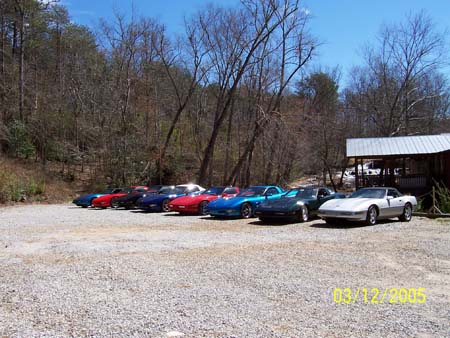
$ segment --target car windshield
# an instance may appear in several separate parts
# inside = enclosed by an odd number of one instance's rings
[[[384,189],[360,189],[351,194],[348,198],[374,198],[378,199],[386,197],[385,196],[386,190]]]
[[[202,194],[213,195],[219,195],[223,193],[224,187],[213,187],[206,190],[207,191],[202,192]]]
[[[249,196],[259,196],[263,195],[263,194],[266,189],[263,187],[251,187],[241,191],[237,196],[244,196],[242,197]]]
[[[184,194],[188,192],[188,187],[184,186],[177,186],[176,188],[175,186],[174,194]]]
[[[153,185],[155,186],[150,186],[152,187],[148,188],[148,192],[152,193],[157,192],[162,188],[161,185]]]
[[[175,194],[176,192],[176,188],[174,187],[164,187],[166,188],[161,188],[158,193],[161,194]]]
[[[292,197],[304,199],[313,198],[317,197],[317,188],[297,188],[291,190],[282,197],[285,198],[294,198]]]
[[[123,190],[123,191],[127,193],[128,194],[132,193],[133,191],[134,193],[135,188],[129,187]]]
[[[109,188],[105,190],[101,193],[104,194],[111,194],[115,192],[116,190],[117,192],[117,188]]]

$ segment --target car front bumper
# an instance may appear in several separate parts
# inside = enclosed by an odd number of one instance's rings
[[[352,221],[362,221],[366,220],[367,216],[367,210],[363,211],[347,211],[325,210],[319,210],[318,214],[318,218],[319,217],[323,219],[344,219]]]
[[[91,204],[91,202],[86,200],[87,201],[83,200],[73,200],[72,203],[78,206],[85,207],[89,207]]]
[[[139,203],[138,208],[145,211],[162,211],[162,208],[160,204],[156,204],[150,203],[152,204],[140,204]]]
[[[169,204],[170,210],[173,211],[183,213],[197,213],[199,212],[198,205],[177,205]]]
[[[255,216],[261,218],[272,218],[276,219],[283,218],[294,218],[296,217],[296,213],[295,211],[277,210],[258,210],[258,208],[255,212]]]
[[[217,217],[236,217],[240,216],[240,210],[233,209],[229,208],[231,209],[208,209],[207,212],[209,214],[212,216]]]

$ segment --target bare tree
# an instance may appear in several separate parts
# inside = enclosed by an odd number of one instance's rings
[[[440,91],[423,90],[427,77],[438,72],[445,59],[444,35],[436,32],[432,21],[424,12],[414,15],[407,15],[406,22],[383,27],[378,39],[380,45],[373,47],[367,47],[365,52],[366,66],[353,71],[354,76],[353,91],[358,93],[359,97],[354,96],[356,108],[366,115],[368,124],[376,130],[375,134],[384,136],[407,135],[416,132],[411,127],[410,122],[414,119],[423,119],[419,105],[425,101],[436,98],[440,95]]]

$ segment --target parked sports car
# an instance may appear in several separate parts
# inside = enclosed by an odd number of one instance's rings
[[[156,194],[163,188],[172,186],[155,185],[150,187],[147,191],[143,190],[134,191],[122,197],[115,197],[111,199],[111,208],[120,208],[131,209],[136,207],[136,202],[142,197],[146,197],[147,195]]]
[[[266,200],[278,199],[283,195],[284,190],[277,186],[252,186],[243,190],[235,197],[227,199],[218,199],[208,204],[206,211],[212,216],[217,217],[234,217],[238,216],[244,218],[248,218],[253,217],[256,206]]]
[[[166,212],[170,211],[169,204],[175,198],[195,193],[199,193],[205,190],[205,189],[198,185],[194,184],[186,184],[184,185],[178,185],[174,187],[166,188],[160,190],[158,194],[149,195],[145,197],[140,198],[136,203],[138,208],[145,211],[162,211]]]
[[[133,186],[128,188],[127,188],[119,192],[102,196],[97,198],[92,201],[92,206],[95,207],[104,209],[111,206],[111,201],[113,198],[126,196],[127,195],[136,191],[137,192],[147,191],[149,187],[145,186]]]
[[[294,219],[300,222],[306,222],[313,216],[317,214],[317,210],[322,204],[331,199],[344,197],[344,195],[334,192],[326,187],[299,187],[289,191],[280,198],[275,200],[267,200],[258,205],[255,211],[255,215],[262,221],[270,219]]]
[[[96,198],[106,195],[119,192],[123,189],[121,188],[109,188],[104,191],[100,193],[96,193],[87,195],[80,196],[73,200],[73,203],[79,206],[86,208],[92,205],[92,201]]]
[[[402,221],[411,221],[413,211],[417,206],[417,201],[415,197],[402,195],[397,189],[388,187],[377,187],[375,188],[363,188],[358,190],[351,194],[348,198],[342,199],[331,200],[323,204],[319,209],[318,215],[328,223],[336,223],[336,220],[363,221],[370,225],[376,224],[377,220],[398,217]]]
[[[180,213],[197,213],[202,215],[206,214],[206,208],[209,203],[222,197],[227,198],[236,196],[239,192],[239,188],[235,187],[226,187],[221,186],[217,187],[212,187],[198,195],[191,195],[179,197],[170,202],[169,207],[171,211],[176,211]]]

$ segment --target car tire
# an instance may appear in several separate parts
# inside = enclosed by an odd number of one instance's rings
[[[296,215],[296,218],[298,222],[307,222],[309,219],[309,211],[307,207],[306,206],[302,206],[298,211]]]
[[[252,217],[253,213],[252,207],[250,203],[243,203],[240,209],[240,213],[241,217],[247,219]]]
[[[199,204],[198,213],[201,215],[207,215],[206,208],[207,204],[208,206],[208,201],[203,201]]]
[[[378,213],[376,206],[373,205],[368,208],[366,219],[366,224],[372,226],[376,224],[377,223],[377,219]]]
[[[404,207],[403,214],[399,217],[400,221],[405,222],[409,222],[412,218],[412,206],[410,203],[406,203]]]
[[[169,212],[170,210],[169,203],[169,199],[166,199],[162,201],[161,208],[163,212]]]
[[[117,201],[117,199],[115,196],[113,199],[112,197],[110,204],[111,208],[116,209],[120,206],[119,205]]]

